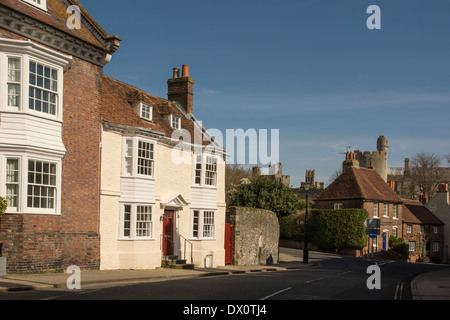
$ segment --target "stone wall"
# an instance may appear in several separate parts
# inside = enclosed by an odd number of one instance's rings
[[[240,207],[232,207],[227,215],[227,222],[231,224],[234,228],[233,261],[235,265],[269,265],[278,263],[278,257],[280,229],[278,219],[275,213],[266,210]]]

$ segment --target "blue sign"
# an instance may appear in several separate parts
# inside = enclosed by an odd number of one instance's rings
[[[370,231],[369,233],[369,237],[373,239],[375,239],[378,235],[377,231]]]

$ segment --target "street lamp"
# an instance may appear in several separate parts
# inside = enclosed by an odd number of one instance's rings
[[[308,264],[309,262],[309,258],[308,239],[308,192],[310,188],[310,185],[307,181],[304,185],[304,187],[306,195],[306,206],[305,225],[305,236],[304,243],[303,258],[303,262],[304,264]]]

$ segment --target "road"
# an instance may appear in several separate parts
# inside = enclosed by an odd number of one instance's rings
[[[381,289],[370,290],[367,285],[367,281],[371,275],[368,271],[368,267],[375,264],[373,261],[312,252],[310,260],[319,262],[320,266],[312,268],[277,272],[268,272],[249,274],[243,274],[163,281],[149,283],[112,285],[82,288],[84,290],[74,291],[57,289],[45,291],[13,292],[0,294],[0,300],[142,300],[217,301],[260,301],[283,300],[412,300],[410,285],[413,278],[419,274],[433,270],[437,266],[396,262],[384,262],[378,264],[381,277],[380,281]]]

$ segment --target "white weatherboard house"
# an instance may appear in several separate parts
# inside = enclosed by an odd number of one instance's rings
[[[163,260],[176,258],[184,260],[197,266],[217,267],[225,264],[224,236],[225,220],[225,171],[224,150],[208,139],[207,134],[192,114],[193,81],[188,74],[188,67],[183,67],[183,76],[179,77],[179,69],[174,69],[174,76],[169,81],[169,100],[158,98],[131,86],[106,76],[103,77],[103,94],[101,160],[101,202],[100,206],[101,270],[120,269],[150,269],[161,267]],[[194,134],[199,134],[202,138],[199,144],[194,141]],[[181,139],[185,142],[180,151]],[[208,151],[212,145],[215,152]]]

